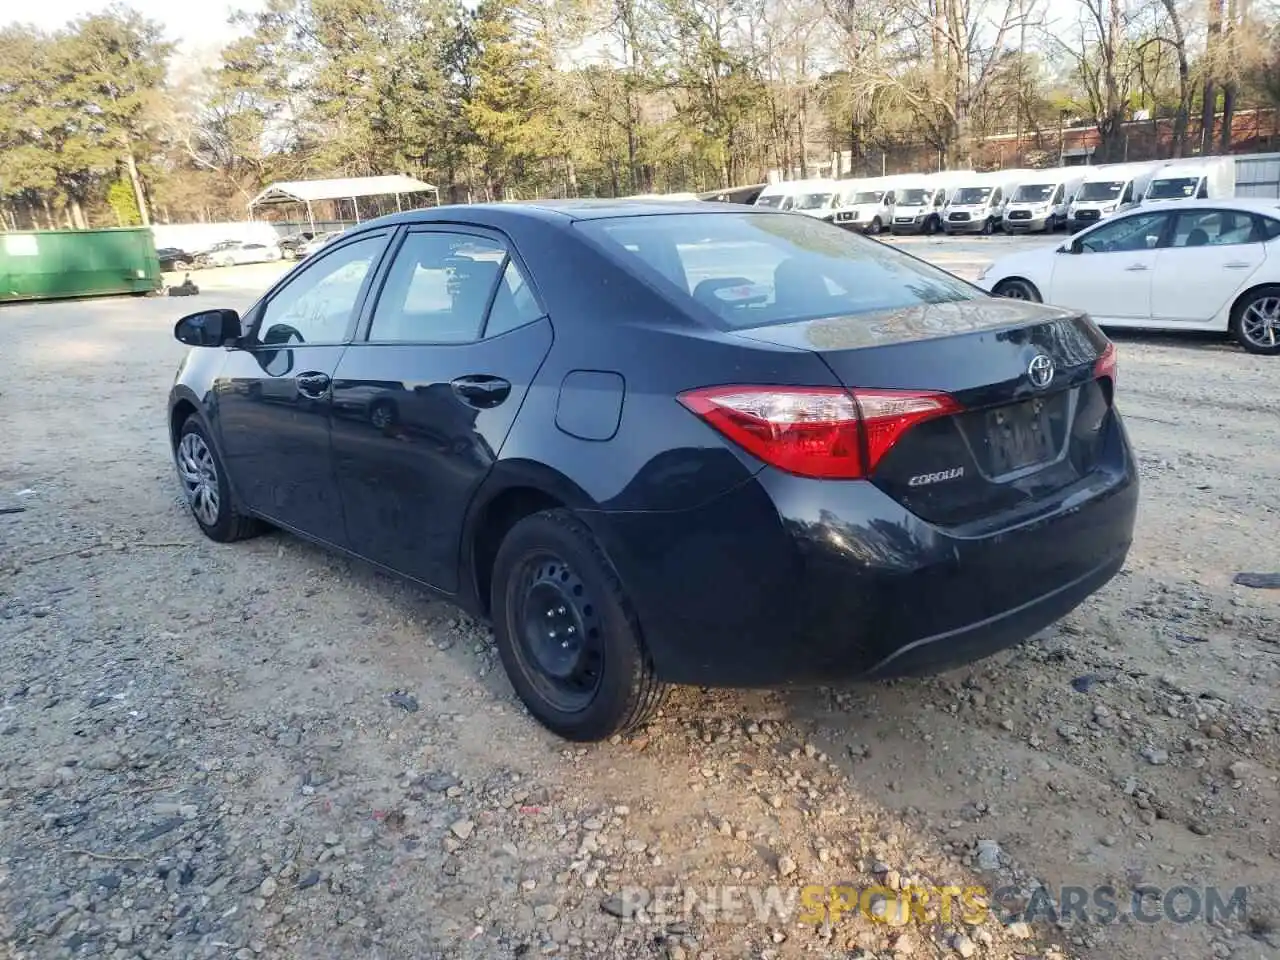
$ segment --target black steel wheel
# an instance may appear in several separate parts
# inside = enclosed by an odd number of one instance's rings
[[[612,565],[588,528],[568,510],[547,510],[522,519],[506,534],[494,563],[491,590],[491,611],[499,652],[512,685],[531,713],[554,733],[575,741],[596,741],[643,724],[660,703],[666,688],[657,678],[642,641],[638,620]]]
[[[517,575],[517,590],[522,596],[516,640],[522,659],[533,667],[532,677],[542,696],[564,712],[577,712],[589,705],[600,686],[605,655],[597,604],[586,585],[568,563],[550,552],[541,555],[532,554],[521,565]]]

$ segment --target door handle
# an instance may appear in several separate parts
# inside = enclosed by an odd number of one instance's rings
[[[323,399],[331,383],[331,378],[327,374],[319,372],[307,372],[298,375],[295,379],[296,386],[299,394],[310,399],[319,400]]]
[[[1133,264],[1125,268],[1126,271],[1133,272],[1145,271],[1149,269],[1147,265],[1139,263],[1140,264]]]
[[[1223,264],[1224,268],[1229,269],[1245,269],[1251,266],[1251,264],[1247,262],[1237,261],[1234,261]]]
[[[466,404],[481,409],[496,407],[506,400],[511,390],[511,383],[499,377],[485,375],[472,375],[457,378],[451,381],[451,386],[456,395]]]

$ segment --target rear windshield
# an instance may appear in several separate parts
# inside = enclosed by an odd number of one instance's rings
[[[993,188],[989,187],[967,187],[958,189],[953,197],[952,202],[956,204],[975,204],[985,202],[991,195]]]
[[[928,304],[971,300],[985,296],[981,291],[942,271],[887,246],[811,218],[751,213],[672,214],[579,221],[575,226],[608,249],[639,274],[650,277],[679,297],[687,297],[702,305],[728,329],[742,329],[792,321],[877,312]]]
[[[1013,198],[1017,202],[1038,202],[1047,201],[1054,191],[1056,184],[1027,184],[1019,186]]]

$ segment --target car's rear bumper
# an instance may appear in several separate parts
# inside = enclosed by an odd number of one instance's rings
[[[1034,514],[998,528],[942,528],[915,517],[869,482],[810,481],[767,469],[733,491],[696,510],[667,513],[598,514],[593,521],[634,604],[659,675],[673,682],[720,686],[757,686],[929,673],[975,659],[1023,641],[1068,613],[1121,569],[1131,543],[1138,496],[1136,472],[1118,418],[1113,422],[1117,469],[1095,474],[1063,493],[1058,502],[1036,505]]]

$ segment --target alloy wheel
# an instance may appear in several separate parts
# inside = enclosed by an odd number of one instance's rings
[[[206,526],[214,526],[218,520],[220,508],[220,498],[217,468],[212,453],[203,438],[197,433],[187,433],[180,442],[177,454],[177,467],[189,505],[197,519]]]
[[[1252,301],[1242,314],[1240,321],[1240,332],[1242,337],[1257,347],[1273,349],[1280,345],[1280,296],[1265,296]]]

